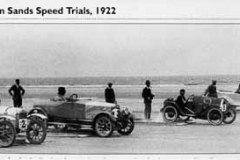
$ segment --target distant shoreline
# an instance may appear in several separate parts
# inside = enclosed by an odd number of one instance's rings
[[[112,82],[114,86],[115,85],[144,85],[145,82],[148,78],[152,83],[154,85],[163,85],[165,84],[170,85],[174,84],[179,85],[177,84],[190,85],[208,85],[210,84],[212,80],[217,80],[219,85],[220,84],[239,84],[240,82],[240,75],[199,75],[195,76],[122,76],[96,77],[67,77],[63,78],[59,77],[53,78],[54,77],[46,78],[20,78],[22,86],[55,86],[59,85],[70,86],[74,86],[101,85],[105,85],[109,82]],[[0,86],[4,87],[5,86],[11,86],[14,82],[14,78],[0,78]]]

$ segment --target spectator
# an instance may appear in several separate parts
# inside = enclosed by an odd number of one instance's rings
[[[204,96],[212,97],[216,97],[217,98],[218,97],[217,92],[217,86],[216,88],[217,81],[215,80],[213,80],[211,85],[209,85],[204,94]]]
[[[105,90],[105,101],[109,103],[116,103],[115,95],[114,91],[112,87],[112,83],[108,83],[108,86]]]
[[[144,100],[145,108],[144,113],[145,119],[150,119],[151,117],[151,106],[152,100],[154,96],[154,94],[152,94],[151,90],[151,86],[150,86],[151,84],[149,80],[148,80],[145,82],[146,86],[143,90],[142,92],[142,96]]]
[[[235,93],[240,94],[240,84],[239,84],[238,88],[235,92]]]
[[[20,86],[20,81],[21,80],[17,79],[15,80],[15,84],[11,86],[11,87],[8,91],[11,96],[12,96],[13,102],[14,107],[18,108],[22,106],[22,97],[25,93],[25,91],[21,85]]]

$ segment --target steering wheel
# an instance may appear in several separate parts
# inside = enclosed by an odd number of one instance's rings
[[[188,99],[192,99],[194,96],[194,94],[193,94],[189,96],[186,101],[187,102],[190,100]]]
[[[68,101],[73,101],[78,99],[78,94],[73,93],[75,94],[70,95],[68,99],[70,100]]]

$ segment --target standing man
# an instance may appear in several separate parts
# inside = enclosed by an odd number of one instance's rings
[[[14,107],[17,107],[18,108],[22,106],[22,96],[24,95],[25,91],[21,85],[20,86],[20,81],[21,80],[17,79],[15,80],[15,84],[11,86],[11,88],[9,90],[9,94],[12,96]]]
[[[235,92],[235,93],[240,94],[240,84],[239,84],[238,88]]]
[[[218,97],[217,92],[217,86],[216,88],[217,81],[215,80],[213,80],[211,85],[209,85],[204,94],[204,96],[212,97],[216,97],[217,98]]]
[[[105,101],[109,103],[116,103],[115,95],[114,91],[112,87],[112,83],[108,83],[108,86],[105,90]]]
[[[142,96],[144,100],[145,108],[144,113],[145,119],[150,119],[151,117],[151,106],[152,100],[154,96],[154,94],[152,94],[150,85],[151,85],[150,81],[148,80],[145,82],[146,86],[143,90],[142,92]]]

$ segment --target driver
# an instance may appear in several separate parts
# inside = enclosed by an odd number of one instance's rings
[[[185,94],[185,90],[183,89],[181,89],[179,93],[180,93],[176,100],[176,102],[182,110],[183,109],[185,108],[186,101]]]
[[[180,95],[177,97],[176,102],[183,111],[187,111],[188,114],[188,112],[193,114],[195,112],[192,110],[193,109],[186,106],[186,105],[185,90],[183,89],[180,90]]]
[[[58,90],[58,95],[52,99],[54,100],[52,101],[66,101],[65,95],[66,91],[65,87],[59,87]]]

